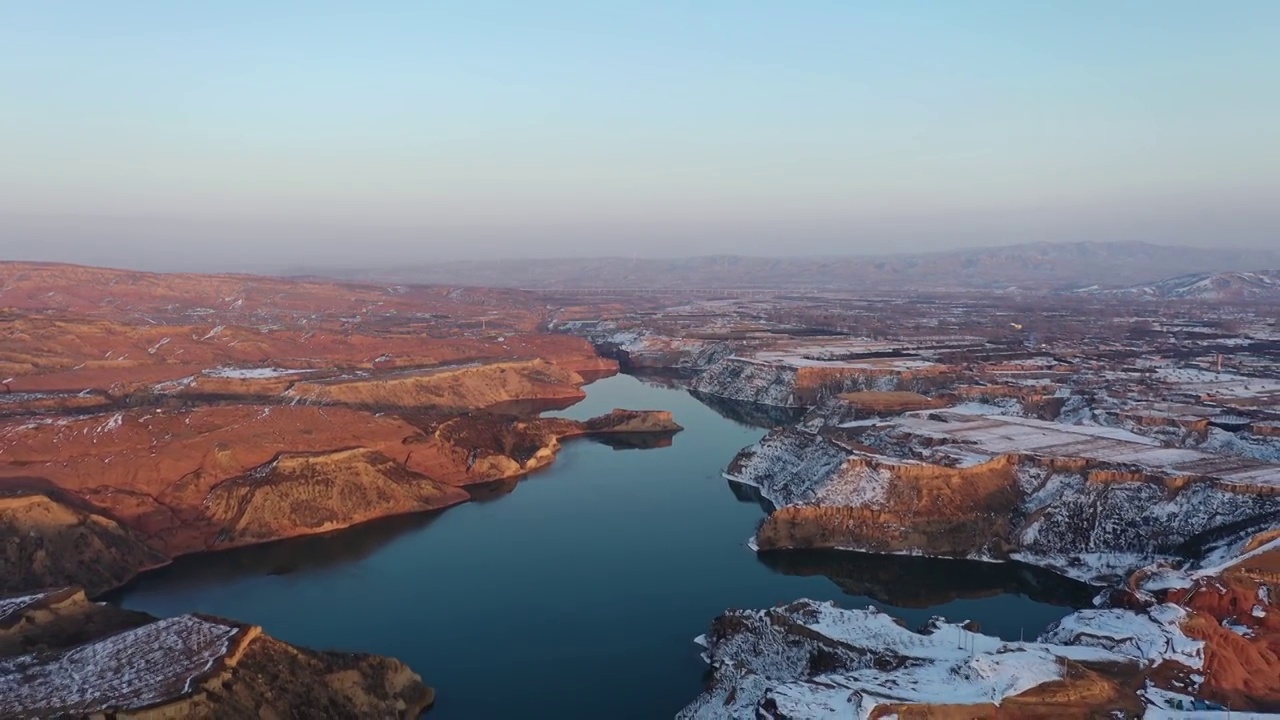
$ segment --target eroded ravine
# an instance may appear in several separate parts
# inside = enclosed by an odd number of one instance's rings
[[[684,392],[619,375],[587,386],[587,399],[560,414],[585,420],[620,406],[669,410],[685,429],[668,447],[622,450],[586,440],[567,443],[552,466],[522,481],[518,492],[504,494],[512,485],[476,489],[483,499],[437,514],[388,520],[329,535],[189,558],[144,576],[114,597],[121,605],[165,616],[198,610],[262,625],[273,636],[312,647],[354,650],[396,656],[430,681],[439,693],[432,717],[455,718],[513,716],[542,708],[559,717],[670,717],[700,692],[704,667],[691,640],[727,608],[767,606],[801,597],[836,600],[848,608],[889,601],[893,614],[916,626],[934,615],[976,620],[986,632],[1010,638],[1033,635],[1071,609],[1034,601],[1037,578],[1018,568],[992,565],[980,574],[942,562],[835,556],[758,559],[745,545],[763,515],[757,504],[737,501],[720,474],[737,452],[765,433],[726,419]]]

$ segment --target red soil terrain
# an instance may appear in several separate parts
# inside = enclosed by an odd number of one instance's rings
[[[0,262],[0,533],[9,541],[0,556],[0,592],[76,583],[97,594],[177,555],[323,532],[390,515],[439,509],[470,499],[463,486],[521,475],[551,462],[562,438],[591,433],[669,433],[679,429],[665,413],[616,414],[587,423],[509,416],[511,404],[531,408],[567,405],[584,397],[583,383],[618,370],[581,338],[540,333],[546,307],[521,291],[363,285],[231,275],[164,275],[57,265]]]
[[[597,356],[587,341],[567,335],[515,334],[487,334],[474,337],[439,337],[407,330],[374,332],[289,328],[262,329],[228,325],[136,325],[76,316],[34,316],[9,310],[0,314],[0,373],[8,392],[80,391],[89,388],[126,390],[190,375],[208,368],[270,365],[298,369],[340,368],[386,370],[480,361],[543,359],[594,377],[616,371],[616,364]]]
[[[1203,695],[1225,706],[1238,710],[1280,710],[1280,682],[1276,670],[1280,664],[1280,599],[1272,596],[1280,584],[1280,548],[1272,548],[1249,556],[1216,575],[1199,579],[1190,588],[1171,590],[1165,599],[1182,605],[1192,613],[1183,627],[1188,635],[1205,643],[1205,658]],[[1280,537],[1280,531],[1273,531],[1256,537],[1253,544],[1259,547]]]
[[[497,329],[534,330],[544,320],[542,311],[531,295],[515,290],[357,284],[303,278],[295,279],[246,275],[162,274],[48,263],[0,262],[0,306],[22,310],[57,311],[147,324],[182,318],[206,318],[250,324],[271,320],[333,327],[391,323],[398,317],[427,327],[446,319],[456,332],[483,321]]]

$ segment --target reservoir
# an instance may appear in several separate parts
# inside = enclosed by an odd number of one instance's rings
[[[877,605],[916,628],[933,615],[977,622],[986,633],[1029,638],[1089,599],[1087,588],[1018,566],[834,553],[788,553],[758,557],[746,545],[764,513],[743,488],[732,488],[720,475],[738,450],[758,440],[767,430],[728,419],[683,390],[622,375],[589,384],[586,400],[558,414],[583,419],[617,408],[670,410],[684,428],[668,447],[616,449],[587,439],[568,441],[553,466],[519,481],[477,490],[477,501],[429,515],[387,519],[330,535],[180,559],[174,565],[145,575],[111,598],[123,606],[165,616],[198,611],[258,624],[280,639],[307,647],[384,654],[406,661],[439,695],[431,719],[500,718],[532,715],[565,718],[668,718],[700,692],[705,667],[693,642],[725,608],[763,607],[804,597],[836,601],[847,608]]]

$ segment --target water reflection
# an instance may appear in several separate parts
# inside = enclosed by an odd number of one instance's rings
[[[650,387],[681,390],[686,389],[690,380],[694,377],[693,373],[676,369],[670,369],[666,370],[660,369],[645,368],[632,371],[629,375]]]
[[[552,412],[566,409],[581,401],[576,398],[561,398],[559,399],[538,399],[512,400],[495,403],[485,408],[484,412],[497,415],[508,415],[522,417],[535,416],[544,412]]]
[[[906,608],[925,608],[961,599],[975,599],[1007,594],[1021,595],[1037,602],[1073,608],[1089,607],[1097,589],[1042,569],[1018,563],[1000,563],[826,550],[802,551],[787,550],[762,552],[758,556],[761,562],[776,572],[791,576],[825,576],[848,595],[869,597],[894,606]]]
[[[605,433],[587,436],[589,439],[617,450],[642,449],[652,449],[670,447],[677,432],[667,432],[613,433]]]
[[[725,480],[733,496],[740,502],[758,505],[765,509],[766,513],[770,511],[768,501],[764,499],[757,487],[743,483],[730,480]]]
[[[807,412],[804,408],[792,408],[753,403],[748,403],[689,390],[689,394],[724,418],[748,426],[768,429],[793,424],[800,421]]]
[[[438,519],[448,509],[379,519],[330,533],[283,540],[252,546],[180,557],[169,565],[146,573],[137,580],[110,594],[106,599],[113,600],[126,596],[140,583],[178,588],[214,585],[248,576],[279,575],[342,566],[363,560],[402,535],[426,528]]]
[[[504,497],[514,491],[524,476],[507,478],[469,485],[462,488],[469,494],[471,502],[482,503],[492,502]]]

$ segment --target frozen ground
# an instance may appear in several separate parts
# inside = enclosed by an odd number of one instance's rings
[[[1199,661],[1200,646],[1181,633],[1179,610],[1161,605],[1148,615],[1124,611],[1083,611],[1069,617],[1036,642],[1006,642],[936,618],[919,632],[910,631],[877,609],[854,610],[809,600],[800,601],[765,610],[735,610],[718,620],[709,634],[698,638],[714,677],[709,689],[677,716],[682,720],[779,716],[798,718],[867,718],[879,706],[887,704],[964,704],[997,703],[1064,676],[1064,661],[1129,664],[1140,667],[1169,660],[1192,663]]]

